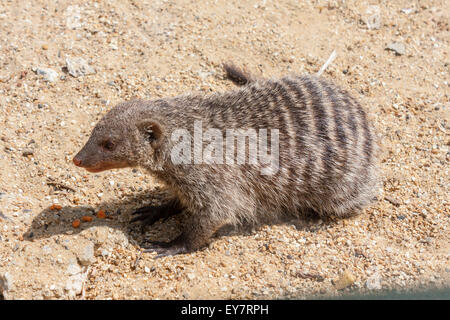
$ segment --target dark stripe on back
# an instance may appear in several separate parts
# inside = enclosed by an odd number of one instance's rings
[[[311,94],[313,114],[316,121],[316,125],[317,135],[320,141],[323,146],[322,157],[323,163],[324,169],[323,167],[324,172],[321,173],[320,186],[321,191],[329,190],[327,181],[331,172],[334,167],[334,160],[336,153],[332,145],[332,142],[329,136],[328,127],[328,121],[324,106],[322,99],[322,95],[317,84],[314,83],[314,80],[307,79],[307,81],[305,81],[305,85]]]
[[[316,156],[305,141],[306,135],[311,134],[311,130],[308,123],[304,118],[301,111],[295,113],[296,119],[299,124],[299,129],[297,133],[297,139],[299,139],[300,150],[299,155],[307,158],[305,167],[303,168],[302,177],[303,182],[306,187],[305,189],[307,193],[313,193],[312,182],[312,169],[316,160]],[[298,82],[292,80],[286,77],[284,80],[290,90],[296,98],[297,102],[297,108],[301,107],[304,109],[303,113],[307,113],[308,111],[306,107],[306,98]]]
[[[268,96],[269,94],[266,88],[260,88],[255,85],[249,85],[250,94],[253,99],[254,106],[251,108],[256,112],[248,113],[250,118],[250,123],[254,123],[257,127],[255,129],[265,128],[270,129],[271,125],[269,120],[266,115],[269,107],[268,100]],[[257,118],[257,121],[254,119]]]
[[[364,132],[364,136],[365,140],[363,148],[364,148],[364,151],[366,158],[367,163],[370,164],[372,159],[373,143],[373,139],[370,133],[370,130],[365,112],[361,106],[356,100],[355,104],[357,108],[357,111],[362,121],[362,125]]]
[[[289,165],[287,168],[289,173],[288,180],[289,178],[289,190],[295,190],[298,183],[297,178],[302,175],[301,168],[294,168],[293,166],[295,157],[296,157],[298,148],[304,148],[305,144],[302,137],[300,136],[295,123],[296,118],[293,115],[297,107],[296,102],[289,93],[289,92],[285,87],[283,82],[276,82],[276,87],[278,92],[282,99],[282,106],[279,107],[284,116],[283,117],[286,123],[286,127],[288,127],[288,121],[290,121],[290,126],[292,130],[293,137],[288,134],[289,143],[288,144],[289,147],[290,161],[288,161]],[[291,146],[293,143],[293,147]]]
[[[290,137],[286,126],[283,120],[285,119],[282,113],[282,107],[278,105],[278,101],[277,96],[281,95],[280,94],[279,89],[279,84],[272,80],[268,80],[269,87],[267,91],[267,99],[265,104],[269,106],[272,104],[274,109],[272,112],[266,114],[270,115],[274,121],[275,120],[277,125],[275,126],[268,127],[268,137],[270,132],[269,129],[278,129],[280,134],[279,139],[280,137],[279,152],[280,156],[279,159],[279,163],[280,169],[286,167],[286,165],[290,165],[284,161],[285,157],[281,155],[283,154],[287,148],[288,150],[290,145],[289,142]],[[281,174],[281,170],[279,170],[277,174]],[[286,144],[282,143],[286,140]],[[287,166],[288,170],[291,167]],[[272,140],[269,138],[268,142]],[[278,119],[275,117],[278,116]]]
[[[365,112],[359,103],[352,97],[349,97],[352,99],[354,107],[355,107],[360,118],[363,132],[364,139],[363,144],[363,152],[365,157],[366,163],[361,163],[361,176],[360,183],[365,183],[366,180],[369,174],[369,167],[372,163],[372,157],[373,139],[371,135],[370,130],[366,116]]]
[[[326,116],[321,99],[320,93],[316,85],[309,79],[305,79],[304,84],[310,93],[311,98],[312,102],[312,109],[315,120],[317,133],[321,138],[328,139],[328,128]]]
[[[343,105],[347,108],[348,114],[348,118],[347,120],[350,128],[352,132],[352,134],[354,141],[354,147],[357,145],[358,141],[358,130],[357,125],[355,121],[355,118],[354,109],[350,100],[349,95],[348,93],[342,90],[338,91],[341,96],[342,101]]]
[[[354,182],[355,186],[350,196],[357,196],[359,192],[358,185],[364,185],[366,181],[369,171],[372,141],[370,134],[366,117],[364,111],[356,100],[347,92],[342,90],[340,93],[343,97],[343,100],[347,106],[349,113],[349,122],[351,118],[350,126],[353,131],[353,126],[357,127],[356,126],[355,121],[355,117],[359,117],[359,128],[355,129],[354,134],[355,139],[355,143],[352,147],[355,151],[357,158],[360,158],[359,149],[356,148],[359,142],[359,131],[363,130],[362,134],[363,134],[365,141],[362,141],[363,145],[363,150],[365,157],[366,163],[359,163],[355,166],[358,168],[356,179]],[[365,150],[368,143],[370,146],[369,150]]]
[[[323,83],[324,88],[328,98],[330,100],[333,118],[335,126],[335,133],[338,144],[343,154],[340,160],[341,164],[340,169],[344,175],[347,167],[348,158],[347,139],[344,127],[345,120],[343,118],[343,114],[344,112],[342,104],[339,97],[330,85]]]

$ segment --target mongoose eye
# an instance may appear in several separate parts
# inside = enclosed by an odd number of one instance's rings
[[[110,140],[106,140],[102,142],[101,146],[105,149],[109,151],[110,151],[114,150],[115,146],[115,144]]]

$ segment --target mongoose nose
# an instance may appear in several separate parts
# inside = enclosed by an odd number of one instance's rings
[[[80,166],[82,161],[79,159],[75,157],[73,158],[73,162],[76,166]]]

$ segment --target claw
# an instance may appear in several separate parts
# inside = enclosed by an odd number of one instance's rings
[[[146,206],[136,209],[133,213],[132,211],[132,215],[136,215],[144,213],[151,211],[154,211],[161,207],[160,206],[148,205],[150,206]]]
[[[174,206],[173,203],[163,205],[159,206],[152,205],[143,207],[136,210],[132,213],[133,217],[130,222],[142,221],[142,225],[152,225],[158,221],[158,220],[162,219],[166,220],[173,215],[180,213],[182,211],[181,208]]]
[[[156,221],[160,219],[161,212],[158,212],[158,207],[152,206],[147,206],[138,209],[131,214],[135,217],[133,217],[130,221],[130,222],[143,221],[143,224],[153,225]]]

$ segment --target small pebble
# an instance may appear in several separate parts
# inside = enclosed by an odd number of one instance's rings
[[[25,149],[24,151],[23,149],[22,155],[25,157],[30,156],[34,154],[34,151],[31,149]]]
[[[49,68],[38,68],[37,67],[36,72],[38,75],[42,75],[44,80],[46,81],[53,82],[57,81],[58,77],[58,73],[55,71]]]
[[[365,284],[366,284],[367,289],[372,290],[379,290],[382,288],[381,283],[381,276],[377,273],[375,273],[367,279]]]
[[[83,58],[79,57],[75,58],[66,58],[66,63],[67,69],[70,75],[74,77],[79,77],[97,73],[96,72],[95,69],[90,66]]]
[[[337,290],[341,290],[348,287],[352,285],[356,280],[355,276],[348,270],[344,271],[334,285]]]
[[[104,210],[99,210],[97,213],[97,217],[100,219],[104,219],[106,218],[106,214]]]
[[[86,266],[87,266],[95,262],[94,249],[94,245],[92,242],[88,242],[87,244],[83,246],[81,250],[77,253],[77,258],[81,265]]]
[[[187,276],[189,280],[191,280],[195,279],[196,275],[195,277],[195,274],[191,273],[188,273]]]
[[[390,42],[386,48],[388,50],[394,51],[396,54],[397,55],[403,55],[406,53],[406,49],[404,44],[402,43],[396,42],[392,42],[391,44]]]
[[[366,13],[366,24],[369,30],[378,29],[380,29],[381,25],[381,12],[379,6],[372,5],[367,8]]]
[[[77,264],[74,263],[70,264],[66,270],[66,274],[70,275],[74,275],[80,273],[82,270],[80,266]]]
[[[75,219],[72,223],[72,227],[75,228],[79,228],[79,227],[81,223],[79,219]]]
[[[6,273],[0,274],[0,294],[10,290],[12,290],[14,282],[13,279],[12,275],[8,272],[4,272]]]

